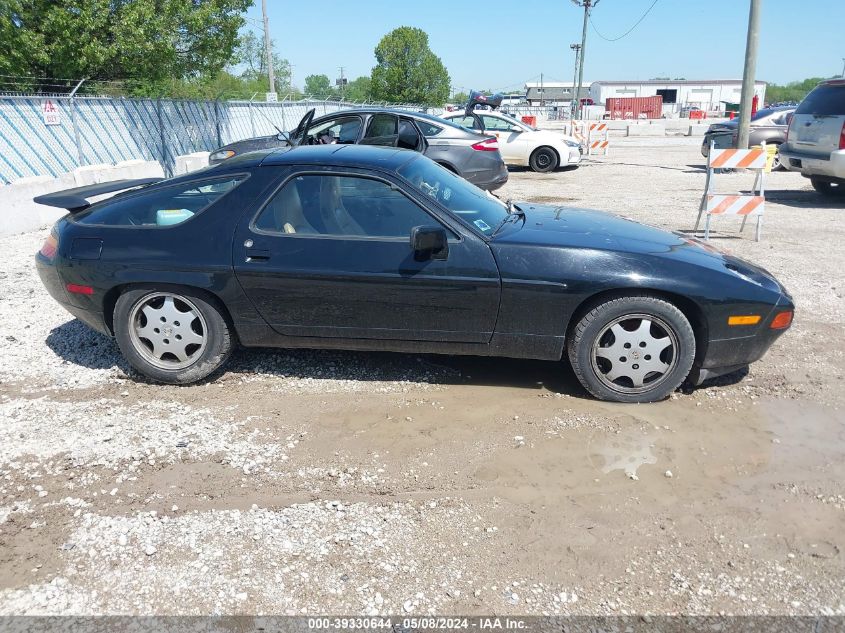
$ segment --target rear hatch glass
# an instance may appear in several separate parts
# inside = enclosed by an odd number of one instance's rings
[[[797,108],[796,113],[800,115],[804,114],[820,116],[840,115],[845,116],[845,85],[821,85],[810,92]]]

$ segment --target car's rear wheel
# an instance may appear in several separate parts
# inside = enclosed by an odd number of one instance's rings
[[[841,196],[845,195],[845,186],[840,184],[817,178],[811,178],[811,184],[816,191],[824,195],[833,196]]]
[[[652,296],[627,296],[608,300],[596,306],[582,317],[573,329],[568,344],[568,355],[576,375],[584,387],[597,398],[610,401],[643,403],[661,400],[678,388],[690,372],[695,355],[696,344],[693,330],[688,320],[678,308],[667,301]]]
[[[156,381],[177,384],[187,384],[203,379],[220,367],[228,357],[232,348],[232,339],[229,327],[221,311],[212,299],[184,287],[130,289],[119,297],[115,307],[114,322],[116,340],[125,358],[139,372]]]
[[[557,168],[559,161],[557,154],[551,147],[540,147],[531,154],[529,161],[530,168],[535,172],[544,173],[552,171]]]

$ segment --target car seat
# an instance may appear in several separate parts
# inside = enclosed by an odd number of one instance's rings
[[[277,230],[290,234],[313,234],[318,233],[304,216],[303,209],[297,188],[294,182],[288,182],[273,201],[273,213]]]
[[[366,235],[358,223],[354,220],[344,207],[340,190],[340,177],[334,176],[325,176],[321,178],[320,203],[321,218],[329,234],[344,235]]]

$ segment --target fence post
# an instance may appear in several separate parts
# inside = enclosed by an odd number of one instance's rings
[[[163,171],[167,177],[172,177],[173,173],[172,168],[167,160],[167,150],[166,139],[163,122],[161,97],[157,101],[157,114],[160,133],[162,164]]]
[[[70,94],[71,119],[73,128],[75,141],[77,148],[78,166],[82,166],[86,164],[81,142],[81,138],[77,118],[77,113],[75,95],[78,90],[86,79],[82,78],[77,84]]]
[[[221,128],[220,114],[219,107],[219,99],[215,99],[214,103],[215,121],[216,125],[217,145],[219,147],[223,145],[222,141]]]
[[[251,99],[248,103],[248,110],[250,122],[251,130],[251,136],[252,138],[256,137],[253,109],[252,106],[252,102]]]

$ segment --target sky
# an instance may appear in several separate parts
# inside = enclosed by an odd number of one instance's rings
[[[278,52],[293,65],[293,84],[301,88],[307,75],[324,74],[335,80],[342,65],[347,78],[369,75],[375,63],[373,50],[383,36],[398,26],[414,26],[428,32],[430,48],[440,57],[450,74],[454,92],[472,89],[519,90],[526,81],[538,81],[542,72],[545,81],[573,81],[574,57],[569,44],[581,42],[583,11],[570,0],[521,1],[515,0],[428,0],[424,2],[403,0],[267,0],[271,36]],[[749,0],[658,0],[648,15],[629,35],[616,42],[603,39],[621,36],[644,14],[654,0],[599,0],[592,12],[592,24],[588,27],[584,80],[642,80],[658,77],[697,79],[742,78]],[[756,79],[780,84],[815,76],[837,76],[843,71],[845,0],[763,0]],[[247,29],[261,31],[261,0],[248,11]]]

